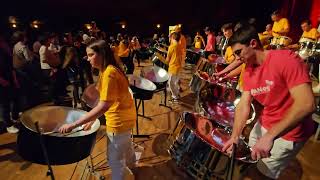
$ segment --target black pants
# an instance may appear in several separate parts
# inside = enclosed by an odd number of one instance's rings
[[[20,97],[18,89],[13,88],[9,87],[0,87],[0,118],[3,122],[4,121],[6,127],[9,127],[13,125],[11,118],[17,120],[19,117],[19,110],[20,112],[19,103],[19,97]],[[10,118],[10,114],[11,112],[11,116]]]

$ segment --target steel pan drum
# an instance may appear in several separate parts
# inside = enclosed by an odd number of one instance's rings
[[[277,37],[273,37],[273,39],[271,41],[270,45],[272,49],[281,49],[291,44],[292,40],[290,37],[284,36],[279,36]]]
[[[133,75],[127,75],[131,90],[133,91],[134,97],[138,98],[136,99],[148,100],[152,98],[153,94],[156,89],[156,85],[154,83],[147,79]]]
[[[167,71],[164,69],[160,67],[156,66],[148,66],[150,67],[146,67],[142,68],[140,76],[141,76],[151,81],[156,85],[157,89],[160,89],[165,87],[168,80],[169,80],[169,76]]]
[[[87,107],[93,108],[98,104],[99,100],[99,92],[96,88],[96,84],[90,84],[90,85],[86,87],[81,98],[81,101],[85,103]]]
[[[160,54],[156,52],[152,55],[151,59],[154,66],[155,65],[162,68],[167,69],[168,69],[168,65],[164,63],[164,56],[163,56]]]
[[[199,138],[204,142],[208,144],[211,148],[215,149],[225,154],[225,152],[222,152],[223,145],[229,140],[231,136],[231,132],[227,131],[218,124],[213,121],[206,118],[196,113],[184,112],[178,122],[173,134],[175,138],[174,143],[177,143],[181,145],[181,148],[188,148],[188,151],[179,150],[183,153],[192,151],[192,145],[195,139]],[[238,160],[249,163],[253,163],[258,162],[251,158],[251,152],[250,148],[246,142],[242,139],[240,139],[239,142],[235,157]],[[172,154],[176,154],[176,149],[170,149]],[[170,147],[173,148],[173,146]]]
[[[226,88],[222,86],[210,84],[201,89],[199,95],[199,104],[202,110],[207,117],[221,125],[230,129],[233,125],[235,113],[235,108],[240,99],[241,92],[235,89]],[[256,115],[254,106],[255,105],[251,104],[251,110],[249,118],[247,121],[247,125],[254,121]]]
[[[50,163],[53,165],[68,164],[77,162],[89,156],[94,145],[96,137],[96,134],[100,126],[99,120],[95,121],[90,130],[84,132],[81,126],[66,134],[61,134],[56,132],[61,125],[74,122],[86,113],[85,111],[74,109],[69,107],[55,106],[43,106],[34,108],[23,113],[21,119],[22,125],[23,125],[18,135],[17,141],[18,151],[19,155],[26,160],[36,163],[46,164],[46,162],[41,147],[39,136],[36,130],[34,123],[38,121],[40,130],[42,134],[49,158]]]

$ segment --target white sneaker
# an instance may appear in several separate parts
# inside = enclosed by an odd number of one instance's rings
[[[19,129],[13,126],[13,125],[11,126],[6,128],[8,133],[18,133],[19,131]]]

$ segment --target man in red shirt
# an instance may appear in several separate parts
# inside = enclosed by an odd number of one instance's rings
[[[209,55],[214,53],[215,49],[215,36],[210,27],[206,27],[204,30],[206,35],[207,35],[207,43],[204,50],[205,52],[205,58],[208,58]]]
[[[251,157],[258,160],[257,168],[262,174],[259,175],[259,179],[265,179],[269,178],[276,179],[279,177],[280,173],[296,155],[314,131],[314,125],[309,115],[315,110],[314,98],[307,69],[300,59],[294,52],[287,50],[273,50],[267,51],[263,49],[257,33],[254,27],[250,26],[246,26],[237,30],[228,42],[237,59],[242,61],[247,65],[244,74],[244,89],[239,103],[236,108],[235,121],[231,138],[224,146],[223,150],[229,152],[232,150],[233,143],[237,143],[248,118],[252,97],[265,107],[260,118],[250,133],[249,144],[252,149]]]

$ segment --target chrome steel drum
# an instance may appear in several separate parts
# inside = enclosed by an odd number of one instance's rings
[[[235,89],[227,88],[223,86],[213,84],[209,84],[200,90],[199,97],[199,105],[205,116],[223,126],[231,129],[233,125],[234,121],[235,112],[235,108],[237,104],[240,100],[241,92]],[[255,109],[253,104],[251,104],[251,110],[249,118],[246,123],[249,124],[255,120],[256,114]]]
[[[147,79],[133,75],[127,75],[131,90],[133,91],[134,97],[138,98],[136,99],[148,100],[152,98],[153,94],[156,89],[156,85],[154,83]]]
[[[156,66],[147,66],[149,67],[144,67],[142,68],[140,76],[145,78],[151,81],[156,85],[157,89],[160,89],[165,87],[169,78],[168,72],[164,69],[160,67]]]
[[[41,147],[39,137],[34,123],[38,122],[40,130],[42,134],[51,165],[66,164],[77,162],[89,156],[94,145],[96,137],[96,134],[100,126],[99,120],[95,121],[90,130],[84,132],[81,127],[75,128],[72,132],[65,134],[58,133],[57,131],[60,126],[67,123],[71,123],[77,120],[86,113],[85,111],[61,106],[43,106],[34,108],[23,113],[21,117],[22,127],[18,134],[17,143],[19,155],[26,160],[37,163],[44,164],[46,163]]]
[[[299,40],[300,48],[298,52],[299,56],[303,59],[307,59],[308,57],[312,56],[313,52],[313,49],[315,45],[316,44],[314,40],[308,38],[304,38],[304,37]]]
[[[290,37],[284,36],[280,36],[276,37],[273,37],[271,41],[270,45],[272,49],[281,49],[291,44],[292,40]]]
[[[90,107],[88,108],[93,108],[98,104],[99,100],[99,92],[96,88],[96,84],[90,84],[90,85],[86,87],[82,95],[81,100],[85,105],[86,106]]]
[[[203,81],[204,82],[201,78],[198,73],[200,72],[204,72],[205,73],[210,77],[212,76],[212,74],[220,71],[224,69],[227,65],[228,64],[221,63],[225,60],[223,58],[219,57],[213,62],[211,62],[204,58],[200,58],[200,59],[196,67],[195,72],[189,84],[190,88],[193,92],[199,92],[199,91],[202,87],[204,85]]]
[[[173,143],[170,147],[170,152],[174,159],[185,166],[185,158],[189,158],[185,155],[189,155],[193,152],[198,153],[196,148],[199,140],[203,142],[212,148],[221,152],[225,154],[222,150],[223,145],[230,139],[231,132],[226,130],[218,124],[213,121],[206,118],[196,113],[184,112],[178,122],[172,134]],[[251,158],[251,152],[250,148],[246,142],[242,139],[240,139],[236,153],[235,158],[244,162],[251,163],[257,162]],[[186,160],[188,160],[190,164],[190,159]]]
[[[167,70],[168,69],[168,65],[163,62],[163,56],[159,55],[160,54],[156,52],[152,55],[151,59],[154,66],[155,65],[162,68]]]

